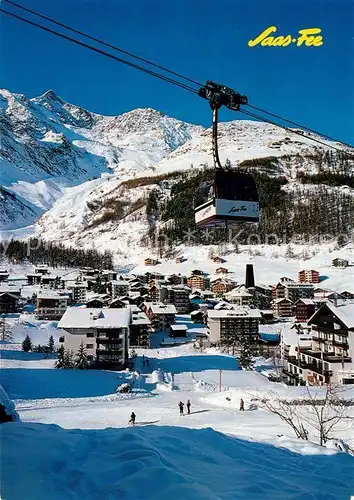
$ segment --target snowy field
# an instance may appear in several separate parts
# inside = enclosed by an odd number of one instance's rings
[[[354,492],[354,458],[331,447],[320,447],[313,442],[297,440],[290,429],[274,415],[257,408],[253,410],[250,402],[254,394],[276,393],[295,398],[303,389],[270,382],[261,373],[242,371],[234,358],[212,350],[196,351],[191,344],[177,347],[139,350],[134,372],[54,370],[54,359],[44,359],[43,355],[8,349],[2,351],[2,366],[1,383],[14,402],[22,422],[2,424],[3,500],[125,499],[130,500],[147,499],[227,500],[242,499],[349,499]],[[354,421],[339,427],[335,435],[354,447]],[[133,384],[133,392],[129,394],[115,394],[116,387],[127,381]],[[179,415],[178,403],[191,399],[191,415]],[[137,425],[133,428],[128,423],[132,410],[137,414]],[[245,412],[238,411],[241,396],[245,401]],[[143,355],[149,359],[149,366],[141,364]]]

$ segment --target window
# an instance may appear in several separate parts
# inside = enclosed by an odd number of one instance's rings
[[[86,344],[86,348],[89,349],[93,348],[93,344]]]
[[[94,333],[92,332],[88,332],[87,334],[86,332],[86,337],[89,338],[93,338],[94,337]]]

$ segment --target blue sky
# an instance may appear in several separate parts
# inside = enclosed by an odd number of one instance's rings
[[[354,142],[354,2],[350,0],[201,0],[17,0],[25,5],[137,54],[203,82],[209,79],[225,84],[248,96],[249,102],[349,142]],[[0,14],[1,46],[0,86],[32,97],[52,88],[66,100],[102,114],[117,114],[139,107],[150,107],[158,109],[171,116],[195,123],[210,125],[211,115],[207,102],[192,94],[117,63],[85,49]],[[299,29],[314,27],[321,28],[324,39],[323,47],[248,47],[247,42],[270,25],[276,25],[279,35],[291,34],[296,37]],[[238,114],[223,110],[221,120],[236,119]],[[3,0],[2,6],[8,10],[21,13]]]

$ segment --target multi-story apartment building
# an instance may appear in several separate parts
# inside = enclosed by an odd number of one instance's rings
[[[309,283],[298,283],[291,281],[284,281],[278,283],[273,289],[273,298],[279,299],[280,298],[284,298],[289,299],[292,303],[296,302],[299,298],[314,298],[314,286]]]
[[[72,302],[76,304],[82,304],[86,302],[87,295],[88,285],[87,281],[83,281],[79,282],[73,283],[68,286],[68,289],[71,290],[72,296]]]
[[[261,316],[260,311],[256,309],[251,309],[247,307],[236,306],[230,310],[207,310],[207,325],[211,343],[216,344],[227,342],[231,340],[237,340],[237,338],[248,338],[250,342],[257,342],[259,337],[259,323]]]
[[[272,304],[274,312],[275,315],[279,317],[291,317],[293,314],[293,305],[292,301],[286,298],[278,298],[274,300],[273,299],[273,304]]]
[[[61,279],[59,276],[53,275],[45,274],[41,276],[40,285],[42,289],[52,290],[61,288]]]
[[[187,278],[187,282],[188,286],[192,289],[204,290],[209,288],[210,286],[210,279],[208,278],[204,275],[196,274],[192,274],[191,276]]]
[[[308,321],[314,313],[316,309],[316,304],[314,300],[312,299],[300,299],[296,301],[296,302],[293,309],[294,309],[295,317],[297,322],[304,323]]]
[[[129,292],[130,286],[129,282],[124,280],[111,280],[108,285],[109,290],[112,297],[114,299],[118,297],[126,295]]]
[[[42,320],[60,320],[64,314],[68,306],[69,296],[60,293],[55,291],[40,290],[37,296],[36,318]]]
[[[190,303],[189,296],[192,290],[186,285],[176,285],[168,288],[168,297],[167,302],[172,304],[176,307],[177,313],[182,314],[186,314],[190,312],[191,305]]]
[[[211,290],[215,296],[219,297],[223,297],[226,293],[231,291],[234,287],[235,283],[230,281],[226,279],[221,279],[219,278],[212,282],[211,286]]]
[[[163,303],[156,304],[149,302],[144,302],[140,308],[145,312],[151,323],[150,328],[151,332],[164,331],[168,331],[170,326],[175,322],[175,316],[177,313],[176,307],[172,304],[161,304]]]
[[[65,349],[72,351],[75,355],[78,351],[82,343],[88,355],[98,364],[104,367],[123,367],[128,359],[129,337],[132,313],[130,308],[115,309],[111,308],[103,308],[99,309],[70,307],[66,311],[64,315],[58,324],[58,327],[64,330],[63,340]]]
[[[302,349],[297,354],[296,359],[288,359],[289,370],[291,367],[295,371],[301,383],[312,384],[323,384],[331,382],[345,384],[354,384],[354,304],[348,303],[336,307],[332,302],[325,302],[314,314],[308,322],[311,327],[311,333],[312,337],[311,348],[307,349]]]
[[[319,283],[320,281],[320,275],[318,271],[314,270],[303,270],[298,273],[298,282],[303,283]]]
[[[134,347],[150,347],[149,337],[149,333],[150,321],[145,313],[141,309],[136,306],[131,305],[132,316],[131,320],[129,340],[129,346]]]

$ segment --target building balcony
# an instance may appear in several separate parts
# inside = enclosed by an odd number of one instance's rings
[[[97,356],[101,357],[102,356],[110,356],[114,355],[117,356],[121,356],[123,352],[123,349],[119,348],[110,348],[108,349],[97,349],[96,352]]]
[[[332,334],[330,335],[336,334],[348,336],[348,332],[347,330],[342,328],[338,329],[333,328],[335,327],[329,326],[322,326],[314,325],[313,323],[312,328],[313,330],[317,332],[320,332],[324,334]]]
[[[322,361],[322,360],[327,362],[334,363],[340,362],[349,363],[352,361],[351,357],[347,356],[336,355],[333,353],[323,353],[320,351],[314,351],[306,349],[302,349],[302,354],[304,354],[308,356]]]
[[[96,341],[99,346],[100,344],[105,345],[114,344],[122,346],[123,342],[123,340],[119,337],[98,337],[97,336]]]

